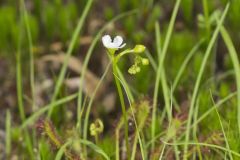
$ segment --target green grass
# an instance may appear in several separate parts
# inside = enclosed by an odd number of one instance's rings
[[[237,99],[238,103],[237,101],[238,115],[237,113],[238,121],[238,127],[240,133],[240,115],[239,117],[240,113],[240,73],[239,75],[240,71],[240,64],[238,59],[238,55],[235,48],[234,47],[234,46],[228,33],[224,27],[221,27],[220,31],[225,43],[227,47],[233,64],[234,68],[235,75],[236,79],[237,89],[237,97],[238,97]]]
[[[200,84],[203,74],[208,58],[209,57],[213,46],[219,32],[221,26],[226,16],[229,7],[229,3],[226,7],[220,20],[220,22],[217,27],[213,34],[213,35],[206,50],[205,55],[201,64],[201,67],[197,76],[197,79],[195,84],[191,101],[188,118],[187,125],[186,134],[185,139],[186,145],[184,145],[184,159],[187,159],[188,141],[189,141],[190,131],[190,127],[192,119],[194,109],[194,105],[195,105],[198,92],[199,92]]]
[[[31,90],[32,106],[34,111],[36,109],[35,102],[35,86],[34,82],[35,84],[34,75],[35,70],[34,67],[34,63],[33,46],[32,37],[30,29],[30,23],[29,25],[30,21],[29,23],[28,13],[26,9],[25,2],[22,0],[21,1],[22,12],[25,26],[25,27],[27,34],[28,41],[29,45],[29,52],[30,66],[29,64],[30,68],[30,86]]]
[[[18,106],[21,122],[25,121],[26,117],[25,112],[23,100],[23,96],[22,81],[22,74],[21,51],[21,44],[23,36],[22,33],[20,33],[19,38],[17,49],[16,60],[16,78],[17,94]],[[24,140],[26,148],[25,148],[28,152],[29,155],[33,160],[34,156],[32,144],[30,137],[30,135],[27,130],[24,130],[23,133]],[[21,18],[20,27],[20,31],[23,31],[23,21]]]
[[[75,44],[76,46],[77,39],[82,28],[87,15],[93,2],[93,0],[89,0],[85,7],[85,8],[81,17],[79,20],[78,24],[73,34],[69,47],[67,51],[65,60],[62,67],[58,78],[56,83],[56,87],[55,87],[51,102],[54,102],[56,99],[58,95],[64,79],[67,69],[67,65],[70,57],[73,51]],[[51,108],[48,113],[49,118],[50,117],[53,111],[52,108]]]
[[[11,149],[11,114],[9,110],[7,112],[6,118],[5,122],[6,120],[6,141],[5,139],[6,147],[6,156],[9,157],[10,157]]]
[[[19,4],[12,1],[6,2],[0,8],[0,22],[4,24],[11,24],[6,28],[0,24],[0,30],[4,33],[0,37],[0,59],[0,66],[7,64],[6,73],[0,70],[0,80],[3,84],[0,96],[4,95],[0,102],[4,109],[3,116],[3,130],[5,137],[4,145],[5,149],[3,155],[8,159],[12,159],[14,155],[19,159],[52,159],[59,160],[64,159],[73,160],[74,156],[84,160],[93,159],[119,160],[128,159],[158,160],[169,159],[183,160],[225,159],[235,160],[240,158],[239,150],[240,116],[240,81],[239,44],[240,40],[236,20],[240,15],[237,11],[239,3],[220,0],[217,5],[213,2],[205,0],[199,1],[190,0],[152,1],[140,1],[134,0],[130,2],[126,0],[115,1],[114,5],[104,1],[85,0],[78,2],[71,0],[64,2],[57,0],[53,2],[43,3],[39,0],[32,2],[21,0]],[[140,55],[125,56],[117,63],[108,57],[106,50],[101,42],[101,37],[105,34],[114,35],[122,35],[127,48],[133,48],[137,44],[142,44],[147,47],[144,53],[133,53]],[[53,65],[57,71],[41,61],[42,57],[49,54],[57,54],[64,51],[65,57],[62,65]],[[127,71],[135,61],[134,56],[140,56],[149,58],[149,66],[143,66],[137,75],[130,75]],[[89,71],[97,78],[98,82],[91,95],[85,94],[84,89],[87,75]],[[90,124],[97,119],[101,119],[104,125],[104,131],[97,135],[97,141],[90,134]],[[69,68],[69,58],[73,58],[83,64],[79,75]],[[50,79],[54,82],[53,87],[43,91],[42,95],[37,95],[42,83]],[[78,87],[73,90],[65,84],[65,80],[78,77]],[[98,93],[101,85],[106,86],[103,92],[99,97]],[[121,53],[124,48],[115,53],[117,58],[121,57]],[[60,46],[60,51],[51,49],[53,45]],[[50,77],[48,71],[56,77],[56,81]],[[55,19],[50,16],[54,13],[59,13]],[[41,65],[46,65],[47,71],[41,69]],[[112,108],[107,108],[106,103],[113,104]],[[190,10],[197,6],[196,14]],[[112,100],[107,99],[109,95],[114,95]],[[8,11],[5,18],[1,12]],[[10,53],[15,53],[13,61]],[[45,6],[48,11],[42,13]],[[196,17],[203,17],[198,22]],[[17,99],[12,101],[11,96]]]
[[[164,65],[165,55],[166,57],[168,47],[173,30],[174,24],[176,17],[178,9],[180,5],[181,0],[177,0],[177,1],[174,8],[171,19],[169,25],[166,37],[164,42],[162,51],[159,50],[159,48],[158,48],[158,52],[162,52],[160,53],[162,54],[158,53],[159,58],[158,63],[157,73],[156,78],[154,91],[153,102],[152,122],[151,132],[152,138],[154,137],[156,133],[155,134],[156,128],[155,130],[156,124],[156,113],[158,100],[159,86],[160,80],[162,73],[161,74]],[[152,143],[152,150],[154,150],[154,143]],[[160,42],[160,37],[157,38],[159,39],[158,41]],[[170,114],[168,108],[168,115]],[[161,34],[157,34],[158,37]]]
[[[230,149],[228,139],[227,139],[225,131],[223,125],[223,123],[220,116],[216,107],[215,108],[216,112],[218,117],[221,128],[224,138],[226,145],[226,147],[229,151]],[[229,156],[231,160],[233,159],[233,157],[231,153],[232,152],[229,152]],[[212,96],[212,92],[211,94],[212,100],[214,104],[215,104],[213,97]],[[217,105],[214,105],[214,107],[215,106]]]

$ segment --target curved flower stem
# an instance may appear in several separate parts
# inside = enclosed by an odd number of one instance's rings
[[[98,134],[97,134],[94,136],[96,145],[98,145],[98,141],[99,137],[98,139]]]
[[[123,116],[124,122],[124,131],[126,147],[127,155],[127,159],[129,159],[129,152],[130,154],[129,150],[128,135],[128,123],[126,111],[126,105],[125,107],[123,92],[119,81],[117,77],[118,73],[117,72],[117,62],[115,58],[116,57],[111,57],[112,59],[113,74],[114,76],[115,82],[117,89],[120,100]]]
[[[121,57],[129,53],[133,53],[134,51],[130,49],[128,49],[118,54],[115,59],[117,60],[115,60],[116,62],[117,63]]]

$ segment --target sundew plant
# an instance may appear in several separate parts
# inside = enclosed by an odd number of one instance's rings
[[[125,141],[127,157],[130,153],[129,148],[128,125],[128,117],[126,111],[126,107],[125,105],[123,92],[121,87],[120,80],[118,77],[118,62],[122,56],[132,53],[135,56],[134,63],[129,69],[128,72],[131,74],[135,74],[139,72],[141,70],[139,66],[139,63],[143,65],[148,65],[148,59],[144,58],[140,57],[142,56],[137,55],[141,53],[145,50],[145,46],[141,45],[137,45],[132,49],[127,49],[123,51],[116,55],[116,51],[121,48],[123,48],[126,44],[127,43],[122,44],[123,40],[124,39],[120,36],[117,36],[112,40],[110,36],[108,35],[106,35],[102,37],[103,46],[104,45],[107,49],[108,53],[112,63],[112,68],[117,90],[119,95],[121,105],[122,109],[123,116],[124,122],[124,127]]]
[[[55,0],[51,1],[33,0],[21,0],[17,1],[4,0],[0,1],[0,102],[1,106],[0,121],[0,159],[7,160],[17,159],[22,160],[161,160],[240,160],[240,65],[239,61],[240,51],[240,1],[236,0],[158,0],[119,0],[115,1],[101,0]]]

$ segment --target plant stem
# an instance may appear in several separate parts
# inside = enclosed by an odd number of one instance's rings
[[[202,3],[203,3],[203,7],[205,20],[205,23],[206,27],[205,25],[206,29],[207,38],[209,41],[210,37],[211,27],[209,21],[209,12],[207,0],[203,0]]]
[[[98,138],[99,140],[98,135],[97,133],[94,137],[95,139],[95,144],[98,145]]]
[[[124,121],[124,127],[125,139],[126,147],[127,155],[127,159],[129,159],[129,150],[128,135],[128,123],[126,111],[126,107],[124,102],[124,98],[122,89],[120,85],[120,83],[117,77],[118,74],[117,69],[117,62],[113,56],[112,59],[113,64],[112,62],[113,71],[115,82],[117,89],[120,100],[122,110]]]

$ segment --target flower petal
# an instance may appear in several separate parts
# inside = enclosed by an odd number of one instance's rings
[[[111,48],[110,47],[112,43],[112,40],[110,36],[109,35],[105,35],[102,37],[102,41],[103,45],[107,48]]]
[[[117,48],[122,48],[127,44],[125,43],[120,46]]]
[[[115,45],[117,44],[115,44],[111,42],[111,43],[108,44],[107,48],[114,49],[118,49],[119,47]]]
[[[116,47],[120,48],[120,47],[123,42],[123,38],[120,36],[116,36],[113,41],[113,42],[116,46]]]

